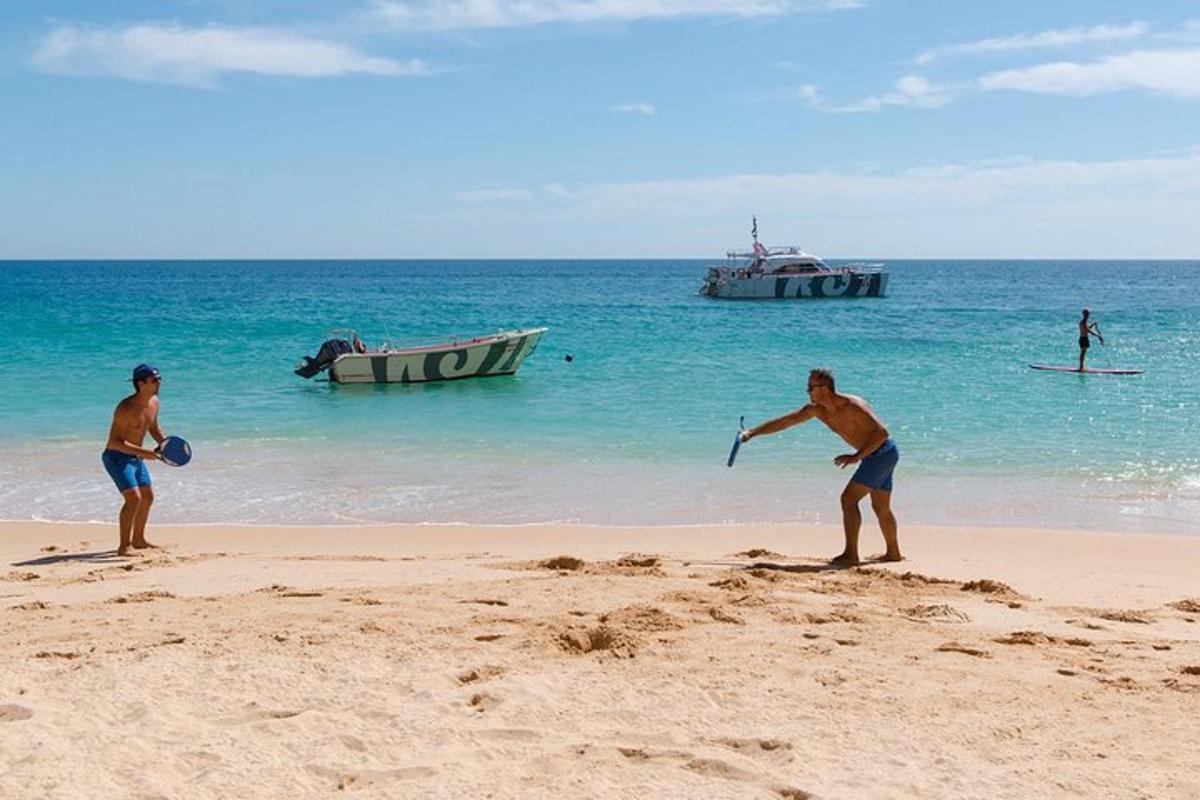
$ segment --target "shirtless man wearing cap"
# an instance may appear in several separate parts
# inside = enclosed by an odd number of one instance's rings
[[[898,544],[897,523],[890,506],[893,473],[899,458],[899,452],[886,427],[862,398],[836,392],[834,376],[828,370],[815,369],[810,372],[807,387],[810,400],[804,407],[745,431],[741,434],[743,442],[758,435],[774,433],[816,417],[848,444],[856,449],[854,453],[838,455],[833,462],[842,468],[854,463],[860,464],[841,494],[845,543],[845,550],[831,561],[836,564],[849,566],[859,564],[858,540],[861,523],[860,501],[868,494],[886,544],[886,551],[880,561],[901,561],[902,557]]]
[[[160,374],[158,369],[148,364],[140,364],[134,369],[132,378],[134,393],[120,401],[115,410],[102,462],[124,499],[119,518],[120,539],[117,554],[123,556],[132,554],[131,548],[157,548],[145,538],[145,527],[154,498],[149,471],[144,460],[158,459],[158,451],[142,447],[147,432],[160,444],[166,439],[158,423]]]

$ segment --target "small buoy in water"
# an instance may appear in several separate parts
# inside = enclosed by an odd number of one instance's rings
[[[569,353],[565,355],[565,361],[568,362],[572,362],[573,360],[573,355]]]

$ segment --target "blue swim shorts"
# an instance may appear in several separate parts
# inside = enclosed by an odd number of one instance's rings
[[[899,451],[895,442],[889,438],[877,449],[861,461],[851,480],[869,487],[874,490],[892,491],[892,476],[899,459]]]
[[[119,491],[123,492],[136,487],[151,485],[151,477],[144,459],[111,449],[105,449],[102,454],[102,462],[106,470],[116,485]]]

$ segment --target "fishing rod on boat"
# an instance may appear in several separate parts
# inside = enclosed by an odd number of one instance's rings
[[[377,319],[379,322],[385,333],[385,341],[388,347],[392,347],[391,335],[386,323],[382,318],[377,315]]]

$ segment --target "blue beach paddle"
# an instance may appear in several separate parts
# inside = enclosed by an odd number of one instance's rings
[[[191,460],[192,454],[191,448],[187,441],[178,436],[167,436],[155,450],[159,455],[159,459],[168,465],[178,467],[184,466]]]
[[[739,420],[739,431],[736,435],[727,461],[727,467],[732,467],[742,443],[741,434],[745,429],[744,424],[744,415]]]

